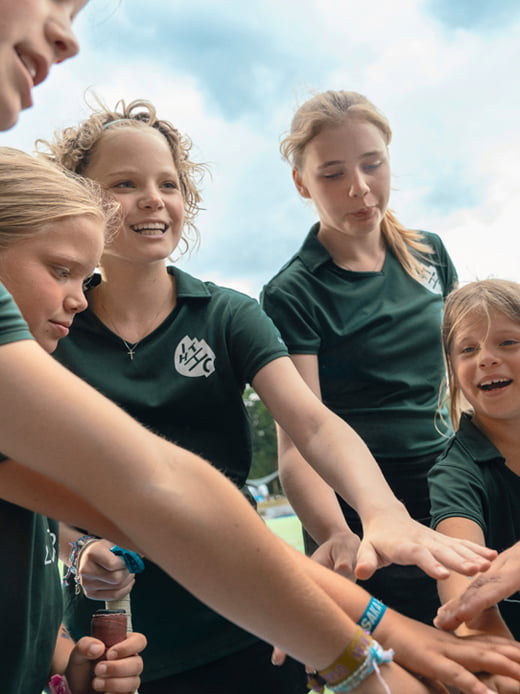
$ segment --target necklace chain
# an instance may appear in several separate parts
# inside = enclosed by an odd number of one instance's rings
[[[122,342],[126,349],[131,361],[133,361],[135,352],[138,345],[152,332],[159,316],[164,310],[170,300],[169,296],[167,302],[163,303],[154,315],[142,337],[134,343],[130,343],[123,338],[120,333],[106,308],[105,304],[101,300],[100,305],[103,310],[104,316],[112,330]],[[168,314],[170,312],[169,308]]]

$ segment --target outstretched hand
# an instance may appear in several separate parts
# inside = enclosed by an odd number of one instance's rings
[[[498,555],[491,564],[490,568],[473,579],[463,594],[445,603],[439,610],[434,622],[437,627],[448,630],[456,629],[463,622],[471,623],[471,620],[477,618],[481,613],[520,589],[520,544],[519,542]]]
[[[383,619],[373,635],[386,648],[391,648],[395,651],[394,661],[414,673],[439,680],[465,694],[490,694],[491,689],[473,673],[491,672],[515,680],[520,680],[520,643],[502,637],[488,636],[471,636],[462,638],[433,628],[388,609]]]
[[[489,568],[492,560],[497,556],[496,551],[469,541],[449,537],[435,531],[410,518],[405,511],[400,515],[376,517],[364,527],[364,535],[358,553],[355,575],[358,579],[365,580],[371,577],[376,570],[393,563],[403,565],[416,565],[433,578],[438,580],[447,578],[450,569],[462,574],[470,576]]]
[[[354,533],[341,532],[333,535],[319,546],[317,550],[312,554],[311,558],[318,563],[355,582],[356,577],[354,572],[358,553],[360,545],[360,538]]]

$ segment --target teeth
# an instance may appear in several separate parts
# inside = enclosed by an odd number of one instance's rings
[[[163,223],[153,223],[149,222],[151,223],[146,223],[138,225],[131,225],[133,230],[138,233],[142,233],[146,234],[148,232],[151,234],[155,233],[159,230],[162,234],[166,231],[167,225]]]
[[[479,384],[479,388],[485,390],[490,390],[508,385],[513,381],[510,379],[505,379],[501,380],[492,380],[483,382]]]
[[[28,71],[34,81],[37,73],[37,69],[36,65],[32,59],[28,56],[24,54],[17,52],[20,59]]]

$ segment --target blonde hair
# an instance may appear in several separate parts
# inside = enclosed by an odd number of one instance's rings
[[[307,145],[325,129],[336,127],[350,118],[369,122],[379,129],[387,146],[391,143],[392,132],[389,123],[382,113],[364,96],[356,92],[342,90],[338,91],[330,90],[317,94],[301,105],[294,114],[289,133],[281,142],[280,149],[283,158],[295,169],[301,170]],[[431,247],[423,241],[423,236],[419,231],[406,228],[398,221],[393,213],[387,209],[382,222],[381,229],[384,239],[406,272],[415,279],[420,279],[426,272],[416,254],[427,255],[432,253]]]
[[[100,142],[106,131],[127,128],[152,128],[161,134],[166,140],[179,176],[181,192],[184,200],[185,226],[182,240],[185,245],[185,252],[189,251],[191,243],[195,248],[199,242],[199,234],[194,221],[200,209],[201,195],[198,187],[207,169],[207,164],[192,162],[189,157],[192,144],[190,138],[181,134],[169,121],[158,119],[154,105],[147,100],[134,100],[127,104],[120,99],[112,110],[96,99],[99,108],[93,109],[90,116],[76,127],[68,127],[54,134],[54,141],[37,140],[36,145],[40,153],[57,162],[71,171],[84,175],[88,168],[93,152]]]
[[[462,327],[475,320],[486,320],[489,326],[493,316],[499,312],[520,326],[520,284],[512,281],[499,279],[488,279],[473,282],[455,290],[448,295],[445,303],[442,327],[442,339],[448,377],[447,395],[450,400],[450,411],[453,427],[458,428],[462,411],[466,409],[463,395],[457,384],[451,361],[451,355],[454,342]]]
[[[4,249],[13,243],[35,236],[42,231],[43,226],[72,217],[87,216],[99,221],[104,227],[106,236],[110,237],[120,224],[120,206],[114,201],[95,183],[82,178],[50,162],[37,158],[19,150],[7,147],[0,147],[0,249]]]

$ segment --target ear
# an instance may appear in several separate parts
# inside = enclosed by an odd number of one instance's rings
[[[310,199],[310,194],[308,190],[303,183],[303,178],[302,180],[301,174],[295,166],[292,171],[292,175],[295,186],[298,192],[301,196],[305,198]]]

